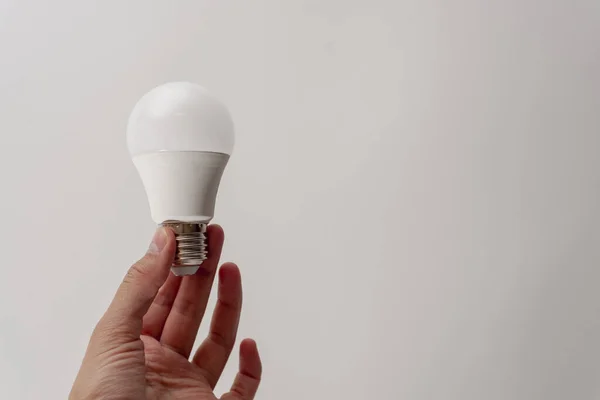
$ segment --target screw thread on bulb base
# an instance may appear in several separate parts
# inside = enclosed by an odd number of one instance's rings
[[[207,257],[207,251],[206,234],[207,224],[203,223],[174,221],[166,221],[160,225],[174,230],[177,245],[173,267],[197,267],[205,261]]]

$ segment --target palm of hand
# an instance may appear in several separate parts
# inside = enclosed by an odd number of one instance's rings
[[[163,345],[153,337],[143,336],[141,338],[144,344],[146,390],[146,396],[148,400],[176,399],[217,400],[209,381],[205,378],[201,369],[177,352]]]

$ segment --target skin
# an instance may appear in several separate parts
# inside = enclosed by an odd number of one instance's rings
[[[214,389],[232,351],[236,338],[242,303],[242,289],[240,271],[234,263],[224,263],[219,270],[218,299],[211,321],[210,332],[190,359],[191,353],[213,284],[224,239],[223,229],[216,225],[210,225],[207,231],[209,257],[195,275],[181,278],[170,273],[176,245],[173,231],[159,227],[146,255],[130,268],[108,309],[97,325],[91,337],[85,356],[69,397],[70,400],[142,400],[216,400]],[[239,370],[230,390],[219,399],[225,400],[250,400],[254,398],[260,382],[262,367],[256,343],[250,339],[241,341],[239,355]]]

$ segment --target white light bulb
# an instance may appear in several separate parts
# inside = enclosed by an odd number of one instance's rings
[[[135,106],[128,121],[127,132],[128,148],[146,191],[153,220],[158,224],[173,228],[177,241],[177,251],[172,270],[175,275],[193,275],[206,258],[205,230],[207,225],[213,217],[217,193],[222,175],[234,145],[234,127],[229,112],[223,104],[202,87],[189,82],[174,82],[158,86],[142,97]]]

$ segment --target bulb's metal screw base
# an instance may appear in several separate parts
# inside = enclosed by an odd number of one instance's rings
[[[197,267],[205,261],[207,257],[206,233],[207,223],[191,223],[176,221],[166,221],[160,225],[170,228],[174,231],[177,244],[175,258],[173,263],[173,267]]]

